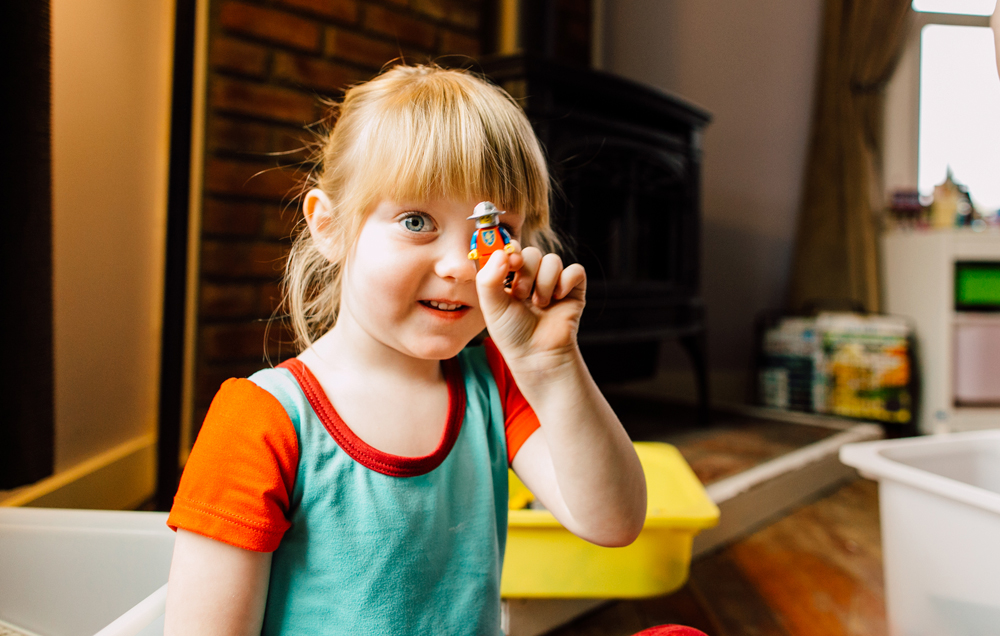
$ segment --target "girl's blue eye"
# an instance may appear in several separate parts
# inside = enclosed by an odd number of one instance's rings
[[[428,232],[434,230],[434,226],[430,218],[422,214],[414,214],[404,218],[402,221],[404,228],[412,232]]]

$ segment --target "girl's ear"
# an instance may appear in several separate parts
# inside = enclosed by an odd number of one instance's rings
[[[332,205],[328,197],[321,189],[313,188],[306,194],[303,204],[303,212],[312,238],[320,252],[331,259],[331,237],[330,237]]]

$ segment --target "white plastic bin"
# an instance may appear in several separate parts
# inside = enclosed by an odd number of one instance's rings
[[[882,545],[886,592],[887,615],[891,636],[1000,636],[1000,429],[966,433],[845,445],[840,452],[841,462],[859,469],[864,476],[879,481]]]
[[[175,534],[165,525],[167,513],[13,508],[0,508],[0,620],[29,634],[53,636],[126,636],[162,634],[165,591]]]

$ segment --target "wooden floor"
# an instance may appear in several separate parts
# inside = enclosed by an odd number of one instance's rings
[[[654,625],[673,623],[699,628],[711,636],[886,636],[877,483],[858,479],[811,503],[721,551],[703,556],[692,564],[689,581],[679,592],[659,598],[611,603],[552,632],[548,636],[628,636]]]

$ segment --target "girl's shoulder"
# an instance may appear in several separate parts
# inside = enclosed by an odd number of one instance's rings
[[[305,399],[304,391],[294,372],[295,364],[302,365],[295,357],[274,367],[263,369],[251,375],[247,380],[269,394],[280,403],[288,415],[296,425]]]
[[[292,418],[279,397],[287,385],[281,378],[278,370],[269,370],[262,375],[254,374],[253,379],[233,378],[223,383],[212,402],[187,461],[167,524],[173,528],[183,528],[235,546],[254,551],[273,551],[288,527],[287,514],[298,468],[299,446]]]

